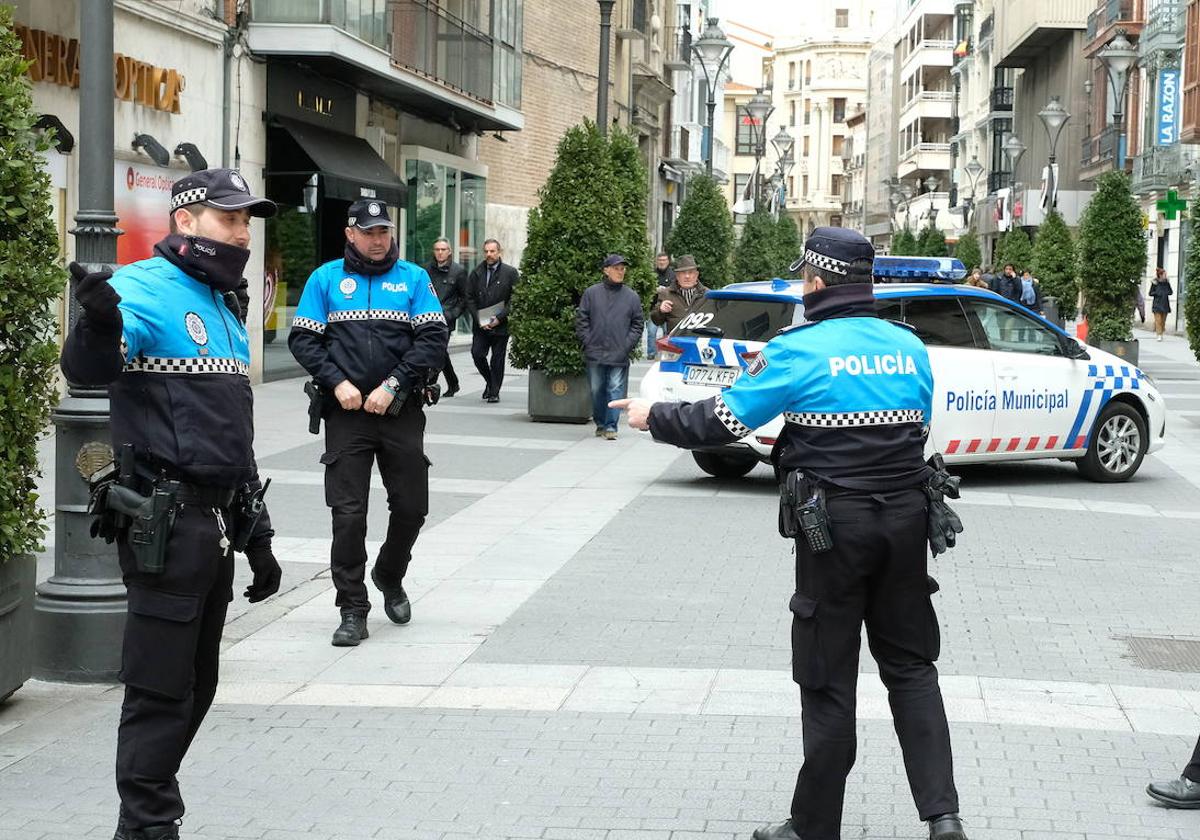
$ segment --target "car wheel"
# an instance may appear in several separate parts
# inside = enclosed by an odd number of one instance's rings
[[[1149,443],[1145,421],[1135,408],[1124,402],[1115,402],[1109,404],[1101,413],[1093,429],[1091,443],[1084,457],[1077,461],[1077,466],[1084,478],[1099,482],[1121,482],[1129,479],[1138,471]]]
[[[751,472],[758,463],[758,459],[751,457],[741,457],[702,451],[693,451],[692,455],[697,465],[706,473],[716,478],[740,478]]]

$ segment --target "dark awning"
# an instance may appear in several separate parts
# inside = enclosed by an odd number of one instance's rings
[[[406,206],[406,186],[369,144],[363,139],[276,115],[273,120],[290,135],[311,161],[314,168],[322,177],[324,194],[329,197],[350,201],[363,197],[376,198],[391,206]]]

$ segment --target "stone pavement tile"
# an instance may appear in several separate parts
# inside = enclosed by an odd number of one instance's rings
[[[286,705],[317,706],[346,706],[387,707],[391,706],[412,707],[419,705],[432,691],[431,686],[416,686],[389,684],[347,684],[321,683],[304,686],[283,698],[280,702]]]

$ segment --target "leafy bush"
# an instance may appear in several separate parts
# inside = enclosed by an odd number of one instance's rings
[[[1004,265],[1011,263],[1014,267],[1018,275],[1031,266],[1033,258],[1033,248],[1028,236],[1021,227],[1012,227],[998,243],[995,262],[996,273],[1002,273]]]
[[[1137,287],[1145,268],[1147,255],[1143,233],[1141,209],[1131,193],[1128,176],[1120,172],[1107,172],[1097,180],[1097,188],[1081,219],[1079,247],[1079,275],[1091,340],[1123,341],[1132,339],[1131,314],[1135,304]]]
[[[39,153],[49,148],[49,138],[40,137],[31,127],[39,115],[34,111],[19,42],[13,32],[12,6],[0,5],[0,161],[0,264],[0,532],[0,563],[37,549],[45,532],[44,515],[37,503],[35,480],[39,473],[36,444],[56,400],[55,373],[57,362],[55,300],[65,290],[66,274],[59,262],[57,234],[52,218],[49,177],[40,167]]]
[[[897,234],[893,238],[890,253],[897,256],[913,255],[917,255],[918,251],[918,243],[916,238],[910,229],[906,226]]]
[[[1070,231],[1058,210],[1051,210],[1038,230],[1033,249],[1032,271],[1039,281],[1042,296],[1056,298],[1060,316],[1065,320],[1073,319],[1078,297],[1078,285],[1076,247]]]
[[[793,218],[785,212],[781,212],[775,226],[775,237],[778,265],[778,270],[775,276],[786,277],[790,274],[790,265],[802,256],[803,245],[798,228]]]
[[[778,275],[778,261],[776,257],[776,223],[771,213],[763,209],[757,209],[747,217],[734,253],[732,275],[735,282],[770,279]]]
[[[969,272],[975,268],[981,267],[982,261],[982,254],[978,237],[973,229],[969,229],[959,240],[955,247],[955,255],[964,265]]]
[[[1186,265],[1185,293],[1182,304],[1187,326],[1187,335],[1190,346],[1197,359],[1200,360],[1200,200],[1192,203]]]
[[[575,311],[583,290],[602,279],[600,265],[606,253],[623,253],[631,262],[628,275],[632,287],[647,298],[652,275],[645,225],[646,173],[634,151],[630,154],[628,137],[615,132],[611,141],[602,136],[590,120],[567,131],[558,145],[556,164],[539,193],[539,205],[530,212],[527,243],[521,266],[522,279],[514,292],[510,328],[513,337],[512,354],[516,365],[543,370],[552,375],[582,374],[585,365],[573,327]]]
[[[686,196],[666,244],[666,250],[675,258],[688,254],[693,255],[700,267],[700,281],[709,288],[717,288],[726,285],[730,278],[730,266],[734,243],[734,232],[732,218],[725,198],[715,180],[699,173],[688,180],[686,187]]]
[[[921,232],[917,242],[917,250],[919,255],[933,257],[944,257],[950,255],[943,232],[930,223]]]

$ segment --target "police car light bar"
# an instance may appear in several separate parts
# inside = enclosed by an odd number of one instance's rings
[[[947,257],[887,256],[877,256],[874,261],[873,277],[878,280],[948,281],[955,282],[963,280],[968,272],[960,259]]]

